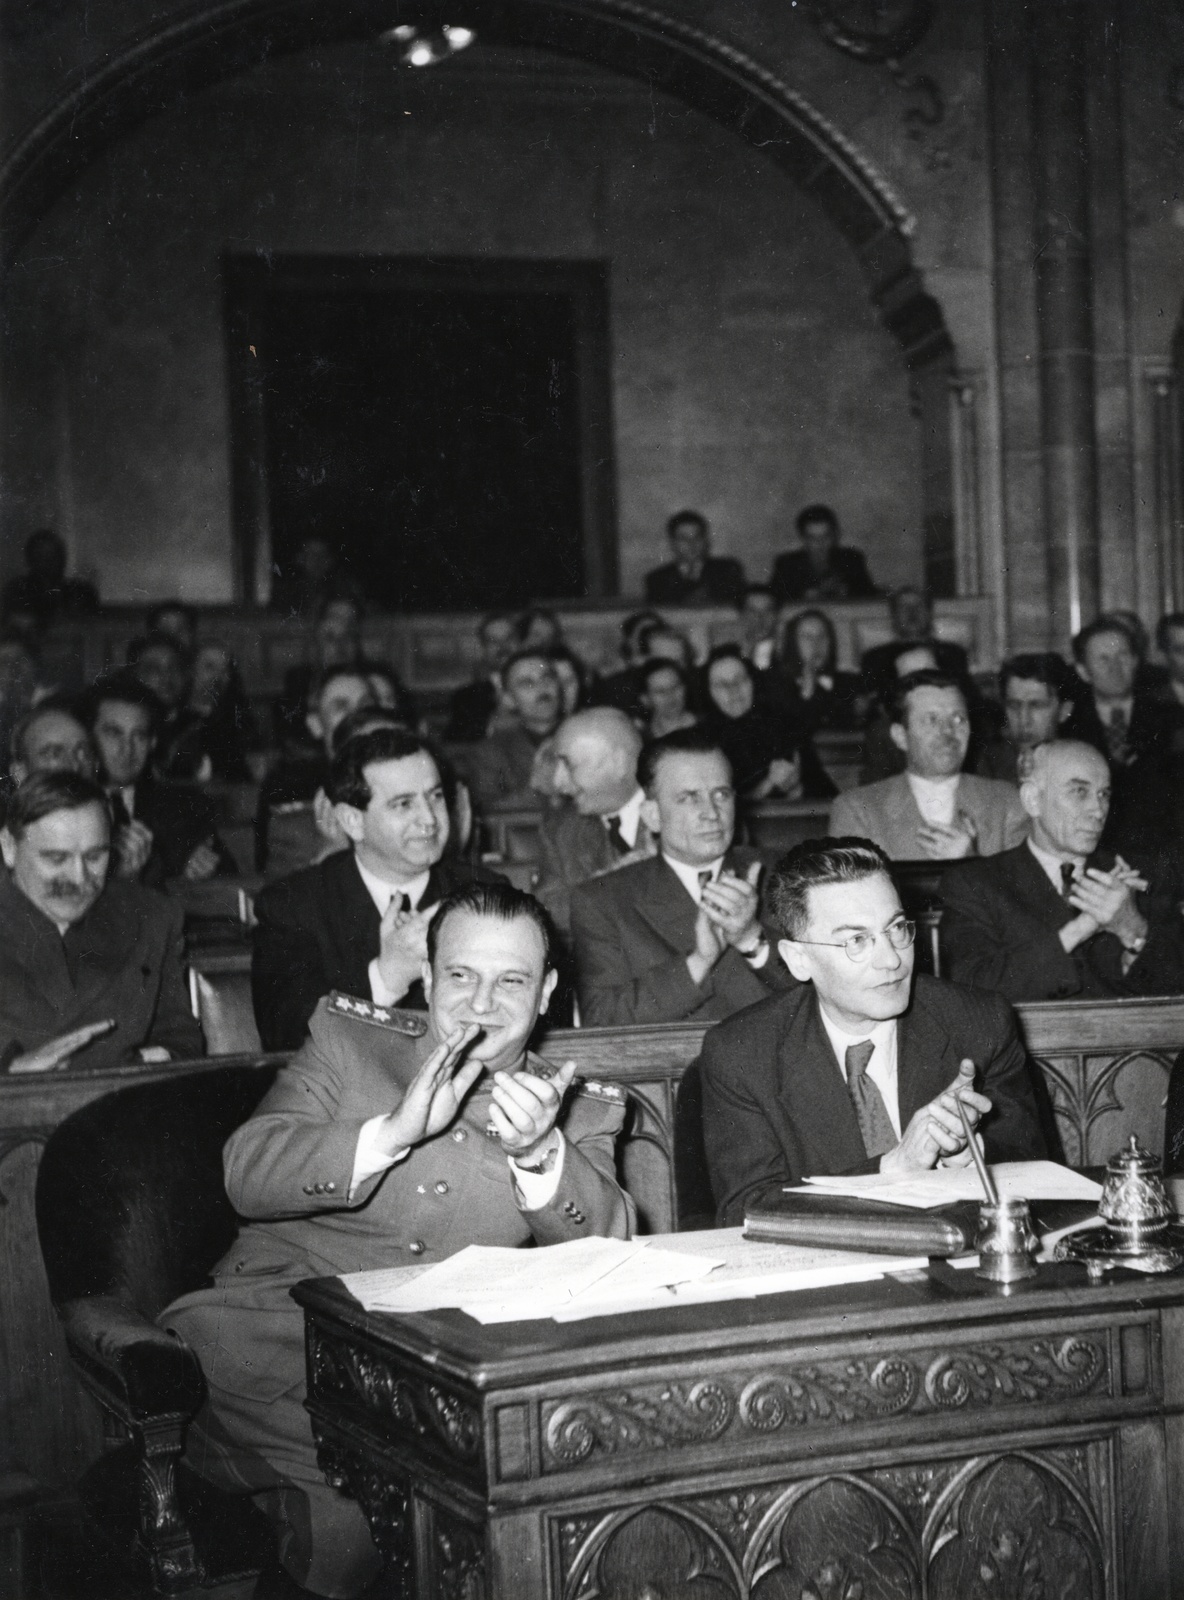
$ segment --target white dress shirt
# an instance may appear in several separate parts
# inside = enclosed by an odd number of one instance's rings
[[[960,774],[940,779],[931,779],[906,771],[906,777],[921,815],[925,822],[947,827],[953,824],[957,810],[957,792]]]
[[[1028,847],[1059,895],[1063,894],[1064,888],[1061,867],[1063,862],[1072,862],[1074,869],[1074,878],[1080,877],[1084,868],[1085,856],[1064,856],[1050,852],[1038,847],[1030,836],[1027,841]]]
[[[413,910],[418,909],[420,900],[426,890],[430,874],[430,868],[402,884],[392,884],[380,878],[362,864],[355,853],[354,862],[360,877],[381,918],[386,913],[395,894],[406,894]],[[387,1006],[396,1005],[403,996],[394,993],[383,981],[380,974],[378,957],[374,957],[367,966],[371,1000],[378,1005]]]
[[[898,1140],[901,1134],[898,1079],[897,1019],[889,1018],[858,1034],[848,1034],[832,1020],[820,1001],[819,1011],[823,1025],[832,1046],[844,1084],[847,1080],[845,1061],[847,1048],[851,1045],[870,1040],[874,1047],[866,1069],[867,1075],[879,1092]]]
[[[607,826],[611,817],[616,816],[622,839],[631,851],[636,846],[640,825],[640,809],[645,797],[644,791],[639,786],[633,796],[616,812],[606,814],[600,820]]]
[[[709,873],[711,877],[706,881],[715,882],[723,868],[724,856],[712,862],[696,866],[675,860],[663,852],[663,859],[676,875],[696,905],[701,906],[704,883],[700,874]],[[753,950],[740,952],[753,970],[761,970],[767,963],[770,957],[770,947],[762,932]]]

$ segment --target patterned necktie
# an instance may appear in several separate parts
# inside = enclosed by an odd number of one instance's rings
[[[1076,868],[1073,862],[1062,862],[1060,868],[1062,883],[1062,896],[1067,900],[1071,894],[1075,876]]]
[[[845,1054],[846,1077],[866,1153],[869,1159],[875,1159],[894,1147],[898,1140],[879,1090],[867,1075],[867,1067],[874,1050],[874,1044],[870,1039],[847,1046]]]
[[[616,854],[621,855],[627,854],[630,848],[625,840],[621,830],[619,814],[604,818],[604,823],[610,844]]]
[[[1128,725],[1125,709],[1121,706],[1115,706],[1111,712],[1106,730],[1106,740],[1111,760],[1117,763],[1124,763],[1128,755]]]

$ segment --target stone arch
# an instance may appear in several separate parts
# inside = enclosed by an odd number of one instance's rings
[[[940,306],[926,291],[909,246],[915,222],[887,182],[844,135],[803,96],[727,40],[636,0],[466,0],[463,20],[486,42],[537,48],[591,62],[650,84],[704,113],[762,152],[813,196],[853,250],[865,274],[872,303],[902,350],[921,427],[925,571],[930,587],[938,596],[955,593],[954,481],[949,412],[955,353]],[[114,139],[191,93],[273,58],[331,42],[375,36],[392,24],[391,0],[221,0],[144,31],[107,62],[71,77],[57,103],[19,138],[0,167],[0,261],[10,266],[37,223],[72,179]],[[399,0],[398,21],[431,26],[456,18],[457,8],[432,0]]]

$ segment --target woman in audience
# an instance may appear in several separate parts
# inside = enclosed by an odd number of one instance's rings
[[[646,739],[656,739],[668,733],[693,726],[698,719],[689,707],[690,685],[689,675],[680,663],[656,657],[644,665],[640,672],[641,683],[640,700],[647,713]]]
[[[786,719],[757,708],[754,672],[736,644],[725,644],[711,651],[703,673],[710,706],[707,721],[732,765],[735,791],[743,798],[756,800],[773,797],[795,800],[833,797],[838,791],[822,766],[809,735],[799,735]]]
[[[393,713],[395,722],[413,732],[423,733],[425,729],[414,700],[393,669],[382,663],[368,662],[363,667],[364,674],[373,692],[374,702],[382,710]]]
[[[823,728],[857,729],[862,719],[858,674],[839,671],[836,665],[837,643],[832,620],[821,610],[806,609],[791,617],[783,627],[772,686],[774,700],[794,727],[809,735]]]
[[[558,643],[548,649],[548,655],[554,665],[560,684],[562,695],[561,714],[565,718],[587,705],[591,684],[591,675],[586,665],[571,647],[565,643]]]

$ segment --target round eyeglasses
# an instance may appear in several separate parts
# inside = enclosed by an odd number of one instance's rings
[[[789,942],[802,944],[844,949],[849,960],[855,963],[861,963],[869,958],[879,934],[861,932],[853,934],[842,942],[794,939]],[[916,929],[916,922],[902,917],[895,920],[882,930],[893,949],[902,950],[914,944]]]

